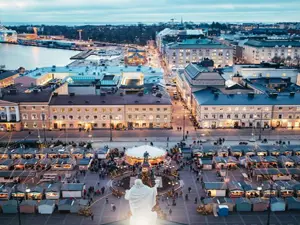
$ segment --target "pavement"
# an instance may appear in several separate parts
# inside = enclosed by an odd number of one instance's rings
[[[193,225],[262,225],[267,224],[267,212],[230,212],[229,217],[216,217],[212,215],[203,216],[196,212],[197,204],[193,204],[196,196],[199,200],[205,194],[200,184],[196,182],[196,177],[187,167],[182,171],[180,173],[180,177],[182,178],[185,185],[183,189],[184,195],[188,192],[188,187],[192,188],[191,193],[189,193],[189,199],[187,202],[182,198],[178,198],[176,206],[168,206],[166,201],[160,201],[161,209],[168,214],[169,209],[172,208],[172,215],[169,215],[167,219],[175,222]],[[128,202],[124,198],[118,199],[110,194],[107,187],[105,195],[94,199],[95,202],[92,206],[92,210],[94,214],[94,221],[89,217],[85,217],[69,213],[55,213],[51,215],[29,214],[21,214],[21,225],[96,225],[103,224],[125,219],[129,211],[129,207]],[[289,211],[287,212],[281,212],[271,213],[270,225],[300,225],[300,215],[299,211]],[[0,225],[18,225],[18,216],[15,214],[0,214]],[[99,181],[98,174],[89,172],[84,176],[79,177],[80,180],[86,183],[87,187],[92,185],[97,187],[97,182]],[[204,172],[204,181],[214,181],[216,176],[214,171]],[[229,174],[230,179],[241,179],[241,175],[239,170],[234,171],[230,171]],[[100,180],[100,187],[108,184],[109,180]],[[114,213],[110,208],[110,203],[114,203],[116,206],[116,210]],[[104,203],[107,196],[109,199],[109,204]]]

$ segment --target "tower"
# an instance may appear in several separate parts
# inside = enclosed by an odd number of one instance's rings
[[[82,38],[82,31],[84,30],[80,29],[78,30],[77,30],[79,34],[79,39],[81,42]]]

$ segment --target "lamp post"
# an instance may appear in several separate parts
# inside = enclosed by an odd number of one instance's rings
[[[183,141],[185,141],[185,105],[184,107],[183,120]]]
[[[19,199],[16,195],[15,197],[16,202],[17,200],[17,205],[18,219],[19,225],[21,225],[21,216],[20,209],[20,205],[21,199],[19,203]],[[14,187],[15,195],[17,192],[17,184],[16,182]]]
[[[110,114],[110,142],[112,142],[113,141],[112,136],[112,124],[111,123],[112,117]]]
[[[263,115],[262,110],[261,108],[260,122],[260,126],[259,135],[259,139],[257,140],[261,140],[262,136],[262,117]]]
[[[269,199],[269,206],[267,220],[267,225],[270,225],[270,221],[271,211],[271,192],[273,189],[273,185],[274,184],[270,183],[270,188],[269,192],[270,190]]]
[[[44,140],[44,144],[46,144],[46,135],[45,122],[45,114],[42,114],[43,128]]]

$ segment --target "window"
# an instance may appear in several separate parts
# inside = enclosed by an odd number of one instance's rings
[[[235,114],[235,119],[238,119],[238,114]]]
[[[156,118],[159,119],[160,119],[160,115],[156,115]]]
[[[81,120],[81,116],[78,116],[78,119]]]
[[[139,109],[137,108],[135,108],[135,111],[139,111]]]
[[[97,119],[97,116],[95,114],[94,119]]]
[[[88,115],[84,118],[89,119],[89,116]]]
[[[282,107],[278,107],[279,110],[282,110]]]
[[[54,108],[53,107],[52,112],[56,113],[58,111],[56,110],[58,109]]]
[[[71,112],[73,111],[73,108],[69,108],[68,111]]]
[[[33,128],[37,128],[37,125],[35,121],[33,124]]]
[[[146,108],[141,109],[144,111],[146,111]]]
[[[94,112],[97,112],[99,110],[96,108],[94,108]]]
[[[84,111],[89,112],[89,109],[87,108],[84,109],[86,110]]]
[[[157,108],[157,111],[160,111],[160,108]]]
[[[132,115],[128,115],[128,118],[131,119],[132,119]]]
[[[102,112],[106,112],[106,109],[104,108],[103,107]]]
[[[62,107],[61,112],[65,112],[65,109],[63,108]]]
[[[56,114],[55,116],[54,114],[53,119],[56,120],[57,118]]]
[[[105,128],[106,126],[106,124],[104,123],[102,123],[102,127]]]
[[[205,106],[204,110],[208,110],[207,106],[206,108]]]
[[[231,115],[229,113],[227,116],[227,119],[230,119],[231,117]]]
[[[71,116],[70,114],[69,119],[71,119],[72,121],[73,117],[72,114]]]
[[[221,113],[219,116],[220,119],[223,119],[223,115]]]
[[[37,114],[33,113],[35,114],[31,114],[31,118],[32,120],[36,120],[37,118]]]
[[[149,108],[149,111],[153,111],[153,108]],[[300,106],[299,109],[300,111]]]
[[[47,119],[47,115],[43,113],[39,116],[41,116],[41,120],[46,120]]]
[[[73,124],[69,124],[69,127],[72,128],[75,126]]]
[[[32,106],[32,110],[35,110],[37,108],[34,106]]]
[[[246,114],[242,114],[242,118],[245,119],[246,118]]]
[[[282,114],[279,114],[278,117],[278,119],[282,119]]]
[[[249,117],[251,119],[253,119],[253,114],[250,114]]]
[[[65,120],[66,117],[64,116],[60,117],[63,119],[61,120]]]
[[[122,111],[122,108],[118,108],[118,112]]]
[[[215,114],[214,114],[212,114],[212,118],[214,118],[215,120],[216,116]]]
[[[164,107],[164,111],[167,111],[169,109],[165,108]]]
[[[208,115],[206,114],[204,114],[204,118],[207,119],[208,119]]]
[[[42,105],[41,110],[45,110],[45,107],[43,106]]]
[[[23,120],[27,120],[28,118],[28,114],[22,114],[22,118]]]
[[[78,107],[77,112],[81,112],[81,109],[79,108]]]
[[[169,117],[166,115],[164,115],[164,119],[167,119]]]
[[[291,119],[294,117],[291,115],[289,115],[288,118]]]
[[[23,106],[23,109],[26,109],[26,106]]]

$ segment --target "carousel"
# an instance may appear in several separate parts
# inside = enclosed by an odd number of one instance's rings
[[[142,146],[130,148],[125,153],[125,160],[129,165],[133,165],[138,163],[142,163],[144,160],[144,154],[146,151],[149,155],[148,162],[149,160],[150,165],[156,165],[165,160],[167,154],[166,150],[151,146],[147,145],[142,145]]]

